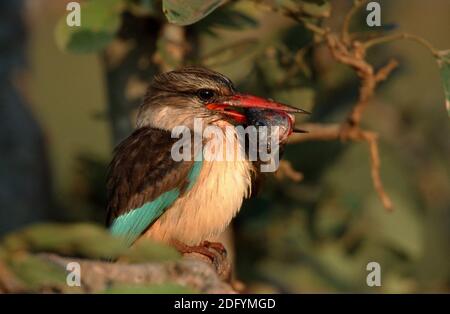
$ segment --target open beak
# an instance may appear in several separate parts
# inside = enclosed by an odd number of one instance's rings
[[[267,99],[251,95],[241,94],[237,94],[232,96],[231,96],[226,100],[222,103],[227,105],[232,106],[244,108],[251,108],[266,109],[278,111],[283,111],[293,113],[308,113],[307,111]]]
[[[251,95],[243,94],[236,94],[231,96],[225,97],[217,103],[212,103],[205,106],[209,109],[219,111],[224,114],[229,116],[239,122],[245,122],[246,118],[244,114],[240,112],[233,109],[233,107],[247,109],[252,108],[273,110],[278,111],[282,111],[290,113],[304,113],[309,114],[309,112],[295,107],[280,103],[267,99]]]

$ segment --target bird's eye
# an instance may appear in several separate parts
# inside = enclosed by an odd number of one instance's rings
[[[198,96],[201,100],[206,101],[210,100],[215,96],[215,92],[213,90],[209,89],[199,89],[197,93]]]

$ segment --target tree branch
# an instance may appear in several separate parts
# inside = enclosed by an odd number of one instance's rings
[[[185,257],[176,262],[133,264],[127,264],[119,262],[113,263],[107,262],[63,257],[53,254],[40,254],[39,257],[61,267],[65,270],[68,263],[73,262],[79,262],[81,270],[81,287],[86,293],[101,292],[108,288],[112,283],[116,284],[143,285],[173,283],[188,287],[203,293],[223,293],[232,294],[237,292],[231,286],[221,280],[211,264],[197,258],[191,257]]]

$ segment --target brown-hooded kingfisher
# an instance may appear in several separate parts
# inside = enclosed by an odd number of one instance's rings
[[[171,136],[172,128],[183,125],[193,130],[195,118],[200,119],[205,126],[214,125],[221,128],[244,124],[287,124],[279,139],[284,142],[293,129],[294,118],[293,113],[306,111],[254,96],[238,93],[229,79],[221,74],[201,67],[187,67],[182,69],[157,75],[150,84],[146,95],[137,115],[136,130],[115,149],[114,157],[110,165],[107,186],[107,223],[113,235],[121,236],[130,245],[140,238],[147,238],[172,244],[183,253],[197,252],[212,258],[209,249],[215,244],[208,241],[222,232],[238,212],[244,199],[250,196],[253,182],[259,171],[256,162],[245,159],[217,161],[198,160],[176,161],[172,158],[171,149],[178,139]]]

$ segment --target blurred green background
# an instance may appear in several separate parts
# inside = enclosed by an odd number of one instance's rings
[[[23,32],[27,45],[16,47],[25,53],[13,77],[25,107],[32,115],[20,125],[4,127],[2,138],[2,190],[0,214],[0,236],[36,221],[83,221],[103,223],[105,201],[104,190],[105,171],[115,144],[125,135],[132,124],[122,123],[123,116],[131,118],[148,81],[154,73],[184,64],[201,63],[230,77],[241,90],[272,98],[310,110],[312,122],[342,122],[354,103],[358,90],[358,81],[353,71],[333,61],[325,46],[311,46],[312,35],[300,24],[253,1],[230,1],[197,23],[185,27],[168,24],[162,16],[159,1],[131,1],[122,17],[130,27],[119,30],[119,37],[131,45],[112,42],[105,50],[82,54],[58,48],[58,21],[65,16],[66,0],[29,0],[19,9],[25,20]],[[382,179],[386,190],[393,200],[395,211],[389,214],[382,206],[371,182],[368,149],[366,143],[309,142],[288,146],[285,157],[305,178],[300,182],[269,178],[259,196],[247,201],[233,225],[237,278],[245,284],[249,292],[450,292],[450,127],[439,70],[430,52],[413,42],[399,41],[372,49],[367,59],[378,67],[391,57],[398,58],[400,65],[387,81],[382,83],[364,116],[363,125],[379,133]],[[364,14],[357,17],[353,28],[358,31],[384,31],[390,28],[415,34],[427,39],[438,49],[449,49],[450,1],[395,0],[381,1],[383,29],[375,30],[363,26]],[[339,26],[352,1],[331,1],[331,16],[323,22],[333,29]],[[366,264],[372,261],[380,263],[382,270],[382,287],[370,288],[366,286]],[[131,57],[125,83],[114,68],[126,51],[136,50],[136,45],[144,48]],[[8,138],[13,140],[16,148],[29,157],[23,166],[9,148]],[[12,107],[3,107],[1,120],[6,121],[17,115]],[[19,141],[31,141],[27,134],[43,134],[29,147]],[[326,5],[326,1],[303,1],[317,6]],[[26,133],[31,120],[38,122],[35,128]],[[30,159],[39,158],[40,163],[33,165]],[[31,195],[20,192],[25,185]],[[8,157],[16,162],[10,166]]]

